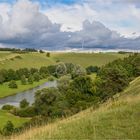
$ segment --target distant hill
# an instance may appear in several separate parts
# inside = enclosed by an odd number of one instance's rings
[[[46,66],[57,63],[58,62],[69,62],[77,64],[79,64],[84,67],[86,67],[90,65],[94,65],[101,66],[114,60],[119,58],[123,58],[127,56],[128,56],[128,54],[110,53],[54,53],[52,52],[49,58],[48,56],[47,58],[46,53],[28,53],[22,54],[7,52],[0,52],[0,69],[11,69],[9,68],[15,69],[24,68],[22,67],[32,68],[30,67],[38,68],[42,66]]]

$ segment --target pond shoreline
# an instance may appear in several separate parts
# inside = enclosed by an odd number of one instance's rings
[[[19,106],[20,101],[24,99],[25,99],[31,104],[33,103],[35,99],[34,96],[36,91],[39,90],[44,89],[42,88],[56,87],[57,85],[57,81],[46,81],[46,82],[37,86],[33,88],[31,88],[27,90],[20,92],[19,92],[15,94],[13,94],[9,96],[2,98],[0,98],[0,108],[4,105],[8,104],[10,105]]]
[[[47,80],[43,79],[41,83],[39,84],[24,90],[19,91],[11,93],[11,94],[3,96],[4,97],[0,97],[0,99],[7,98],[5,97],[13,96],[19,93],[20,92],[27,92],[25,91],[31,90],[41,85],[47,83],[45,82],[50,82],[46,79]],[[44,81],[43,82],[43,80],[44,80]],[[26,86],[26,85],[25,84],[25,86]],[[11,90],[12,90],[12,89],[11,88]]]

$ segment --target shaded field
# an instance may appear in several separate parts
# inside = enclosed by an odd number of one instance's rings
[[[114,101],[109,101],[100,106],[99,108],[94,110],[93,108],[83,111],[73,116],[66,119],[59,120],[54,123],[50,124],[49,125],[37,128],[33,128],[30,130],[18,136],[11,137],[15,140],[22,140],[29,139],[27,140],[50,139],[77,139],[75,140],[84,139],[95,139],[93,140],[100,139],[140,139],[140,106],[140,87],[139,89],[140,81],[140,77],[139,77],[129,84],[131,85],[123,92],[118,94],[117,94]]]
[[[94,65],[101,66],[106,64],[107,63],[119,58],[123,58],[129,55],[127,54],[109,53],[96,53],[98,54],[93,53],[89,54],[91,53],[51,53],[51,57],[47,57],[46,54],[47,53],[40,54],[42,53],[35,53],[17,54],[13,54],[9,52],[0,52],[0,69],[5,68],[3,69],[8,69],[12,68],[13,69],[17,69],[25,67],[30,68],[32,67],[36,68],[40,68],[42,66],[46,66],[54,64],[56,64],[57,61],[66,62],[77,64],[79,64],[84,67],[86,67],[90,65]]]
[[[42,80],[38,81],[40,82],[35,82],[32,84],[23,85],[22,86],[21,81],[17,81],[18,88],[16,89],[12,89],[8,87],[8,82],[1,85],[0,86],[0,98],[5,97],[11,95],[13,95],[20,92],[31,89],[32,88],[36,87],[48,81],[46,80],[48,79],[44,79]]]

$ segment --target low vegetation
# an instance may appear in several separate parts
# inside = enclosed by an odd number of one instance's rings
[[[36,92],[35,96],[35,100],[33,104],[29,106],[29,104],[25,99],[20,102],[20,107],[14,107],[8,106],[2,107],[6,110],[16,116],[28,118],[28,117],[32,118],[27,124],[19,128],[14,126],[12,122],[8,122],[1,131],[1,135],[9,135],[14,133],[23,131],[32,127],[43,125],[53,122],[61,118],[66,118],[82,111],[88,108],[96,109],[104,104],[110,100],[115,100],[117,104],[119,103],[117,95],[122,92],[128,87],[130,82],[137,77],[140,76],[140,55],[137,53],[131,55],[123,59],[118,59],[111,62],[101,67],[93,65],[89,66],[85,68],[77,64],[73,63],[64,62],[60,61],[55,64],[47,66],[44,66],[38,69],[34,68],[29,69],[27,68],[21,68],[15,71],[11,69],[8,70],[4,69],[0,71],[0,76],[1,84],[5,84],[6,81],[9,85],[9,89],[14,89],[19,88],[16,80],[20,80],[20,84],[24,86],[32,84],[29,82],[38,82],[42,79],[54,76],[57,80],[57,87],[49,88],[45,88]],[[96,128],[91,127],[94,126],[89,123],[89,127],[90,131],[87,128],[87,124],[89,119],[93,122],[97,123],[95,119],[97,115],[99,115],[99,119],[103,119],[99,112],[95,116],[94,120],[89,116],[85,122],[85,128],[82,129],[82,123],[76,121],[77,126],[73,128],[81,129],[81,131],[73,136],[76,138],[80,137],[81,132],[83,131],[83,135],[81,135],[81,138],[89,138],[96,137],[101,138],[105,137],[104,130],[102,135],[96,134]],[[57,133],[51,136],[52,138],[71,138],[73,132],[70,129],[74,124],[71,124],[69,131],[70,131],[70,135],[60,134],[61,137],[57,136]],[[133,111],[129,105],[125,107],[125,103],[123,106],[120,104],[119,108],[127,112]],[[117,114],[121,113],[122,115],[123,111],[118,111],[116,106],[109,110],[111,114],[115,111]],[[104,124],[106,122],[102,122],[104,127],[107,129],[112,124]],[[106,110],[105,115],[108,114],[108,107],[103,108]],[[116,121],[113,126],[118,127]],[[117,138],[120,138],[118,134],[115,133]],[[90,132],[93,132],[95,133],[91,135]],[[99,129],[103,129],[103,127],[99,127]],[[91,137],[87,137],[90,133]],[[44,137],[47,138],[47,133]],[[41,138],[40,135],[36,137]],[[111,138],[112,134],[108,137]],[[81,128],[77,128],[78,125]],[[113,116],[107,115],[109,117]],[[113,117],[112,120],[115,121]]]
[[[29,130],[18,136],[12,136],[12,139],[16,140],[20,139],[21,140],[30,139],[28,140],[45,139],[96,139],[140,139],[140,132],[139,134],[140,128],[139,126],[140,122],[139,116],[140,110],[139,111],[140,105],[140,76],[130,83],[129,87],[124,90],[125,91],[115,95],[114,100],[109,100],[105,103],[99,106],[97,109],[91,108],[81,112],[73,116],[66,119],[56,121],[45,126],[32,128]]]

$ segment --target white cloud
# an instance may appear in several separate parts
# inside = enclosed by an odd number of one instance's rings
[[[104,9],[100,9],[97,5],[99,3],[93,3],[90,5],[87,3],[81,5],[77,4],[68,6],[64,5],[60,5],[56,7],[48,8],[48,10],[41,12],[39,3],[34,3],[28,0],[18,0],[14,5],[0,4],[1,9],[0,14],[1,15],[0,20],[0,43],[5,45],[9,45],[21,47],[28,47],[52,49],[63,49],[68,47],[71,48],[77,48],[81,47],[81,43],[82,43],[84,39],[84,48],[94,48],[98,47],[103,48],[131,48],[131,46],[135,45],[133,49],[140,49],[139,43],[140,39],[127,39],[123,37],[118,33],[112,30],[122,31],[120,33],[127,35],[131,34],[132,35],[131,31],[133,32],[133,36],[138,34],[134,32],[140,31],[140,29],[136,26],[132,27],[128,26],[121,26],[122,22],[120,21],[132,21],[132,24],[137,24],[140,20],[138,15],[140,11],[136,9],[133,5],[128,5],[131,13],[127,13],[125,8],[120,7],[120,12],[117,8],[111,12],[112,8],[107,10],[102,4],[103,8]],[[107,3],[106,6],[112,5],[112,3]],[[125,25],[131,22],[126,22]],[[74,32],[69,32],[70,29]],[[66,30],[68,32],[62,32]]]
[[[109,28],[117,31],[123,35],[127,37],[134,36],[132,33],[137,32],[135,35],[139,36],[140,34],[140,30],[139,26],[140,22],[140,9],[138,8],[130,1],[128,1],[132,3],[128,4],[122,4],[126,1],[119,2],[118,0],[118,3],[113,3],[112,0],[108,0],[107,2],[102,0],[92,0],[94,1],[89,1],[82,4],[76,4],[68,6],[67,5],[55,6],[46,10],[45,13],[51,20],[52,22],[59,23],[63,24],[62,29],[63,31],[67,31],[69,30],[74,31],[82,29],[82,22],[85,20],[93,21],[94,20],[102,22],[104,24]]]

